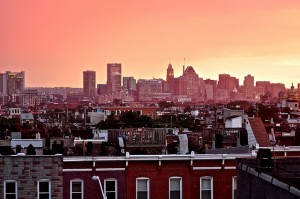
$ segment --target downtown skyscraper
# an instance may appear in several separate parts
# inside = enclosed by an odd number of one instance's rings
[[[121,64],[119,63],[108,63],[107,66],[107,90],[109,94],[114,93],[120,92],[121,90],[121,78],[122,74],[121,69]]]
[[[6,96],[14,94],[21,93],[25,86],[25,71],[17,72],[6,71],[5,73],[0,73],[0,91],[1,95]]]
[[[96,93],[96,72],[94,71],[83,71],[83,91],[84,97],[92,98],[95,97]]]

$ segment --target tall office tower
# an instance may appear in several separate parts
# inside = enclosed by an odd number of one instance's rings
[[[195,71],[192,66],[188,66],[185,70],[183,76],[186,80],[187,84],[187,95],[189,98],[193,98],[195,100],[199,100],[200,94],[201,93],[200,86],[200,79],[198,75]]]
[[[230,93],[231,92],[234,90],[238,89],[239,87],[239,79],[235,77],[230,77],[229,80],[229,88],[228,88]]]
[[[0,94],[1,96],[4,95],[4,89],[5,81],[4,83],[5,75],[2,73],[0,73]]]
[[[123,77],[123,89],[126,90],[131,91],[135,91],[136,89],[136,79],[133,77]]]
[[[250,99],[254,99],[255,94],[254,91],[254,76],[252,76],[248,74],[248,75],[244,77],[244,82],[245,94],[245,98]]]
[[[208,86],[204,86],[206,87],[206,91],[207,99],[211,99],[216,97],[217,85],[217,80],[205,79],[207,80],[204,80],[205,85],[210,85]],[[212,89],[212,91],[208,91],[208,89]]]
[[[97,84],[97,94],[100,95],[104,95],[108,94],[107,89],[107,84]]]
[[[264,92],[263,96],[264,95],[268,92],[271,92],[271,85],[270,81],[256,81],[256,87],[263,87],[265,92]]]
[[[228,89],[229,87],[229,83],[230,75],[228,74],[219,74],[218,88],[221,89]]]
[[[0,74],[0,92],[5,96],[13,94],[20,94],[24,88],[25,86],[25,73],[24,71],[18,72],[5,71],[7,72]]]
[[[187,82],[185,77],[181,76],[180,77],[174,78],[173,89],[173,95],[177,97],[187,97]]]
[[[219,89],[228,89],[229,92],[232,92],[234,89],[238,89],[239,87],[239,79],[235,78],[237,77],[232,77],[228,74],[219,74],[218,90]]]
[[[83,71],[83,91],[84,97],[92,98],[95,97],[96,87],[96,72],[94,71]]]
[[[271,88],[271,92],[273,97],[279,97],[279,93],[281,92],[285,92],[285,85],[281,83],[271,83],[270,88]]]
[[[119,63],[108,63],[107,66],[107,79],[108,93],[116,93],[121,91],[121,64]]]

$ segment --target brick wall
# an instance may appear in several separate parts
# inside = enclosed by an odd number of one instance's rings
[[[64,191],[63,198],[68,199],[70,198],[70,191],[71,183],[70,185],[71,180],[79,180],[83,181],[83,192],[84,198],[91,199],[99,199],[101,194],[100,188],[98,182],[93,180],[91,176],[98,176],[100,179],[104,189],[104,180],[109,179],[115,179],[117,182],[117,189],[118,199],[126,199],[126,184],[125,165],[125,161],[113,161],[109,160],[105,161],[95,162],[92,157],[88,157],[86,161],[82,159],[82,161],[76,161],[76,158],[74,159],[75,161],[68,161],[64,162],[63,169],[63,183]],[[66,157],[63,159],[69,159],[67,158],[73,159],[70,157]]]
[[[193,166],[190,165],[190,161],[179,160],[177,161],[162,161],[160,167],[157,161],[130,161],[127,170],[127,198],[136,198],[136,178],[143,177],[149,178],[150,182],[150,198],[163,199],[169,199],[169,181],[170,177],[182,177],[182,198],[200,198],[200,177],[211,176],[213,179],[213,199],[232,199],[232,177],[237,175],[236,169],[227,169],[231,167],[235,168],[236,160],[226,160],[224,166],[221,160],[210,160],[194,161]],[[193,170],[197,167],[206,167],[205,169],[199,170]],[[219,169],[214,169],[214,167],[219,167]],[[211,169],[207,168],[211,167]]]
[[[63,198],[63,184],[62,161],[62,157],[58,156],[0,156],[0,198],[4,197],[4,180],[16,180],[18,189],[18,199],[22,199],[37,198],[37,184],[38,180],[42,179],[46,179],[51,181],[51,199],[59,199]]]

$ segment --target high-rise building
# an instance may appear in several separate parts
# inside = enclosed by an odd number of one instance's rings
[[[238,89],[239,85],[239,79],[235,78],[237,77],[232,77],[228,74],[219,74],[219,78],[218,87],[220,89],[228,89],[230,93],[231,92],[236,89]]]
[[[228,74],[219,74],[218,88],[221,89],[229,89],[229,83],[230,75]]]
[[[228,88],[230,93],[231,92],[234,90],[238,89],[239,87],[239,79],[235,77],[230,77],[229,80],[229,88]]]
[[[195,71],[192,66],[188,66],[185,70],[183,76],[185,77],[187,84],[187,96],[196,100],[198,100],[199,96],[200,96],[199,81],[200,80],[198,75]]]
[[[83,71],[83,91],[84,97],[92,98],[95,97],[96,89],[96,72],[94,71]]]
[[[251,76],[249,73],[248,75],[244,77],[244,82],[245,94],[245,98],[250,99],[254,99],[255,95],[254,90],[254,76]]]
[[[273,97],[279,97],[279,93],[281,92],[285,92],[285,85],[281,83],[271,83],[270,87],[271,89],[271,93]]]
[[[256,81],[256,87],[263,87],[265,92],[263,95],[267,94],[267,92],[271,92],[271,85],[270,81]]]
[[[4,91],[4,74],[2,73],[0,73],[0,89],[1,95]]]
[[[164,80],[160,79],[152,79],[148,80],[144,79],[139,79],[138,82],[138,99],[141,101],[152,101],[155,95],[159,95],[158,94],[163,92],[163,84]]]
[[[207,80],[204,80],[205,85],[209,85],[207,86],[205,86],[207,98],[208,100],[212,99],[216,97],[217,85],[217,80],[205,79]],[[208,91],[208,89],[212,89],[212,91]]]
[[[183,76],[179,76],[181,77],[174,78],[173,91],[173,96],[178,97],[187,97],[187,83],[186,78],[183,77]]]
[[[123,77],[123,89],[125,90],[132,91],[136,90],[136,79],[133,77]]]
[[[5,96],[15,94],[20,94],[25,87],[25,71],[17,72],[6,71],[5,73],[1,73],[0,76],[0,91],[3,96]]]
[[[97,94],[100,95],[104,95],[108,94],[107,88],[107,84],[97,84]]]
[[[175,78],[174,78],[173,82],[172,91],[173,97],[178,99],[181,98],[181,99],[185,98],[186,101],[200,101],[204,99],[205,89],[205,84],[203,79],[199,77],[197,73],[195,71],[192,66],[187,66],[186,69],[184,65],[184,71],[182,76]]]
[[[122,76],[121,68],[121,64],[119,63],[108,63],[107,66],[107,81],[108,93],[113,93],[120,92],[121,90],[121,74]]]

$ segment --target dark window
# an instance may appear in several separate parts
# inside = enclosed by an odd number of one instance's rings
[[[83,195],[82,192],[83,194],[82,185],[82,181],[72,181],[71,184],[72,188],[71,186],[71,191],[72,199],[82,199]]]
[[[16,190],[17,192],[17,186],[16,182],[5,182],[5,199],[17,199],[17,195]]]
[[[105,183],[105,191],[107,198],[108,199],[115,199],[117,198],[116,193],[117,195],[116,182],[115,180],[106,180]]]
[[[38,193],[39,199],[48,199],[52,198],[50,196],[50,181],[39,181],[38,184],[39,182]]]

